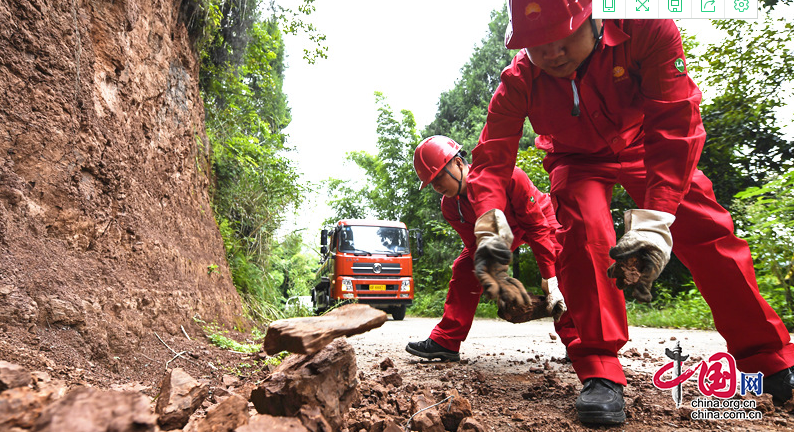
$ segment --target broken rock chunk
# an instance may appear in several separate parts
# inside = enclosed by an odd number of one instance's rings
[[[294,354],[287,357],[260,386],[251,392],[251,401],[260,414],[295,417],[304,405],[317,406],[334,431],[341,429],[344,415],[358,396],[358,386],[356,361],[353,349],[345,339],[337,339],[317,353],[310,355],[302,355]]]
[[[175,368],[168,372],[162,380],[155,410],[159,417],[158,423],[162,429],[169,430],[181,428],[186,425],[190,417],[202,403],[209,394],[209,390],[207,384],[201,384],[180,368]]]

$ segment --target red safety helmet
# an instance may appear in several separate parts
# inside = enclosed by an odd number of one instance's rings
[[[461,146],[453,140],[445,136],[437,135],[425,139],[415,149],[413,162],[415,170],[422,183],[420,190],[427,186],[443,169],[450,160],[451,160],[460,152]]]
[[[505,46],[509,49],[517,49],[534,47],[562,39],[570,35],[579,28],[592,13],[592,0],[508,0],[509,21],[505,36]]]

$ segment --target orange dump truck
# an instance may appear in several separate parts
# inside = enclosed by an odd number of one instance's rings
[[[321,313],[339,303],[356,301],[385,311],[391,314],[396,321],[404,319],[407,307],[411,305],[414,297],[414,281],[412,271],[413,261],[422,255],[422,241],[421,232],[414,230],[409,231],[404,223],[392,221],[346,219],[338,222],[333,229],[322,229],[321,234],[321,267],[317,273],[317,280],[312,292],[312,300],[316,312]],[[412,257],[410,243],[411,236],[415,239],[417,258]]]

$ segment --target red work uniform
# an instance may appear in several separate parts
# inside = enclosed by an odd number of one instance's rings
[[[453,198],[443,197],[441,203],[443,216],[459,234],[464,244],[464,249],[453,264],[453,274],[449,284],[449,288],[442,319],[431,333],[430,338],[445,348],[458,352],[461,343],[468,335],[482,291],[482,287],[474,273],[473,257],[477,247],[474,231],[475,214],[474,209],[466,195]],[[555,276],[555,260],[560,247],[555,238],[555,229],[559,226],[554,218],[553,209],[548,195],[539,191],[521,169],[514,167],[506,191],[509,198],[500,209],[502,209],[514,235],[514,240],[510,250],[514,250],[523,244],[528,244],[533,252],[543,278],[547,279]],[[566,312],[554,326],[564,345],[576,338],[575,329]],[[458,212],[458,199],[464,222]]]
[[[503,208],[526,116],[539,136],[535,145],[547,152],[543,165],[550,176],[552,200],[561,229],[556,232],[562,247],[557,262],[559,284],[579,336],[567,349],[579,379],[604,378],[626,385],[625,377],[616,354],[629,338],[623,294],[606,274],[612,261],[607,254],[616,241],[610,207],[613,184],[620,183],[640,208],[663,211],[677,216],[671,228],[674,254],[690,269],[696,284],[711,309],[716,326],[742,371],[771,374],[794,365],[794,348],[784,324],[759,293],[748,244],[734,235],[732,217],[715,200],[711,182],[696,167],[706,138],[699,109],[701,93],[687,73],[679,30],[671,20],[605,20],[603,40],[575,75],[566,79],[552,77],[531,63],[524,49],[502,73],[501,82],[490,103],[487,121],[474,152],[468,188],[478,216],[493,208]],[[572,116],[576,90],[580,116]]]

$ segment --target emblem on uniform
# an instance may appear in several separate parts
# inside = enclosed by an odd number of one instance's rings
[[[624,75],[625,74],[625,70],[623,67],[619,66],[615,66],[613,69],[613,77],[618,78]]]
[[[684,60],[681,58],[677,58],[674,64],[676,68],[679,72],[685,72],[686,68]]]
[[[534,196],[530,196],[530,202],[533,203],[535,202],[535,200]]]

